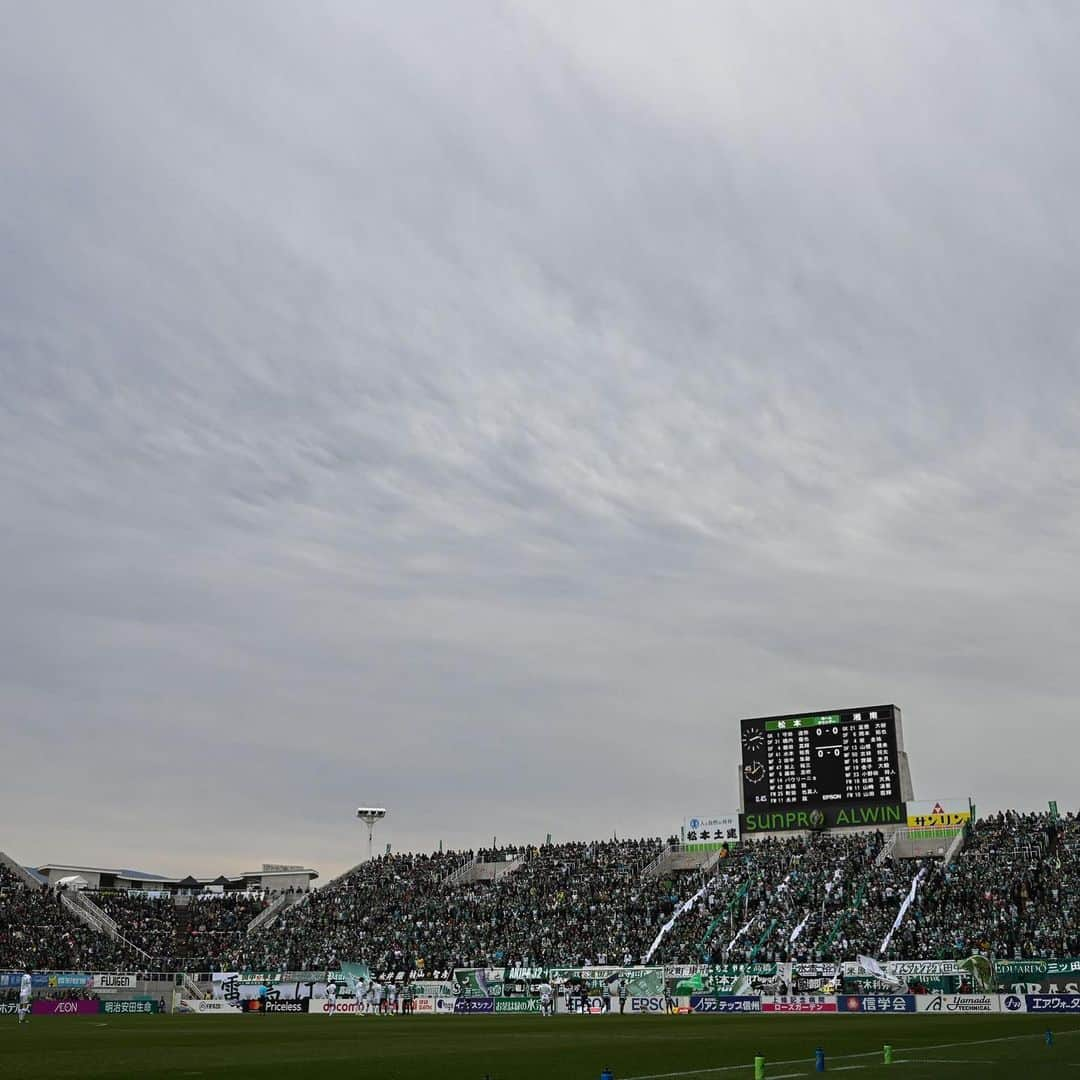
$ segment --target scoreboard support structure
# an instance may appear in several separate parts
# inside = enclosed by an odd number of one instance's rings
[[[887,704],[742,719],[740,723],[742,758],[739,768],[740,830],[743,840],[759,835],[839,828],[881,829],[886,832],[906,824],[905,803],[913,798],[910,770],[903,740],[901,708]]]

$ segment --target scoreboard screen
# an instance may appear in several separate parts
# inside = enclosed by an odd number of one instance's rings
[[[899,709],[891,704],[816,713],[745,719],[741,720],[743,805],[746,812],[771,809],[826,807],[831,803],[896,803],[902,800],[899,755],[902,745]]]

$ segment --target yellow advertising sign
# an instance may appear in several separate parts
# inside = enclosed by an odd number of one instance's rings
[[[970,804],[965,800],[949,799],[951,800],[908,802],[907,807],[907,824],[909,828],[925,828],[956,829],[961,828],[971,820]]]

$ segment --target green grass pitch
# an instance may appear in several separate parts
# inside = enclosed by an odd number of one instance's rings
[[[955,1078],[1080,1079],[1080,1017],[987,1016],[983,1017],[760,1016],[602,1017],[444,1017],[388,1018],[347,1016],[331,1018],[301,1016],[185,1017],[36,1017],[23,1027],[7,1016],[0,1025],[0,1077],[6,1080],[73,1077],[86,1078],[216,1077],[234,1080],[279,1077],[346,1077],[357,1080],[597,1080],[603,1067],[611,1067],[617,1080],[664,1076],[671,1080],[751,1080],[755,1053],[766,1055],[768,1078],[813,1077],[815,1047],[827,1051],[827,1072],[857,1080],[951,1080]],[[887,1041],[896,1048],[893,1065],[884,1066],[880,1049]],[[1049,1025],[1055,1032],[1055,1046],[1046,1046],[1043,1034]]]

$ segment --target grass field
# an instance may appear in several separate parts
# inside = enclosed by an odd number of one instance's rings
[[[260,1078],[281,1077],[344,1077],[367,1080],[598,1080],[603,1066],[611,1067],[617,1080],[663,1076],[673,1080],[750,1080],[755,1053],[766,1055],[769,1079],[814,1076],[814,1048],[821,1045],[827,1053],[827,1071],[860,1080],[919,1080],[993,1077],[1034,1079],[1080,1077],[1080,1019],[998,1015],[982,1017],[757,1016],[747,1017],[471,1017],[421,1018],[249,1016],[241,1017],[36,1017],[22,1029],[8,1016],[0,1026],[0,1078],[23,1080],[58,1077],[103,1078],[197,1077]],[[884,1066],[880,1049],[887,1041],[895,1047],[894,1065]],[[1048,1024],[1055,1030],[1055,1045],[1048,1049],[1042,1036]]]

